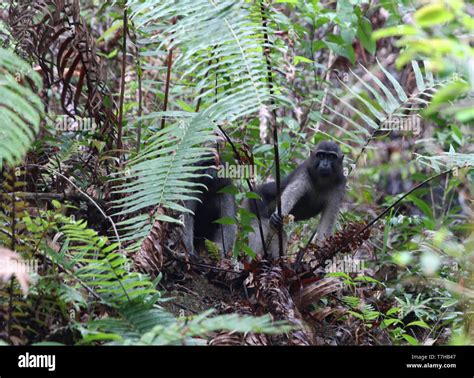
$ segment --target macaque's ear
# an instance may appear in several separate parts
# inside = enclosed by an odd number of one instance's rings
[[[341,163],[344,159],[345,155],[343,153],[341,156]]]

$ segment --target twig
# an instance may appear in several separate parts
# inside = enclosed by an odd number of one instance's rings
[[[143,106],[142,83],[142,76],[141,65],[140,52],[137,43],[136,54],[136,68],[138,83],[138,111],[137,115],[139,119],[141,118],[143,111]],[[137,141],[136,152],[139,153],[141,145],[141,128],[142,124],[141,120],[138,125],[137,136]]]
[[[23,199],[30,200],[67,200],[74,201],[85,200],[89,199],[81,193],[77,194],[67,194],[47,193],[25,192],[13,192],[14,195]],[[93,199],[97,202],[101,200]]]

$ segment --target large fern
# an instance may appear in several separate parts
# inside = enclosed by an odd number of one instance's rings
[[[352,115],[348,116],[344,111],[334,107],[326,106],[332,114],[343,119],[350,127],[342,127],[331,121],[329,117],[323,117],[326,122],[340,131],[341,136],[339,141],[354,149],[359,150],[354,165],[356,164],[378,131],[389,130],[384,128],[385,123],[393,116],[403,120],[418,114],[430,104],[435,94],[449,82],[448,80],[436,80],[428,69],[424,74],[416,60],[411,63],[416,82],[416,90],[410,94],[406,93],[402,86],[392,74],[377,61],[377,66],[391,86],[385,85],[377,75],[362,66],[368,81],[351,71],[357,82],[356,85],[350,86],[341,81],[349,96],[356,104],[330,91],[341,107],[349,110]],[[473,166],[472,154],[462,154],[451,152],[438,156],[418,156],[417,161],[438,171],[447,167]]]
[[[131,19],[135,21],[138,29],[146,28],[149,33],[158,33],[165,36],[158,51],[147,51],[146,55],[157,55],[164,49],[179,48],[180,53],[173,66],[180,72],[184,71],[183,77],[192,77],[196,83],[195,102],[201,100],[208,103],[208,107],[204,110],[203,115],[215,121],[232,121],[243,116],[257,111],[268,101],[269,93],[263,56],[263,27],[254,16],[255,11],[252,2],[237,1],[187,0],[176,2],[164,2],[133,0],[129,3],[131,10]],[[149,42],[153,43],[154,39],[150,37]],[[216,76],[219,80],[216,86]],[[169,22],[175,19],[175,23]]]
[[[173,210],[187,211],[179,202],[192,198],[198,188],[188,180],[195,176],[193,164],[200,160],[207,150],[203,146],[212,141],[216,126],[226,124],[249,114],[257,112],[270,99],[263,54],[263,27],[254,16],[253,4],[245,2],[196,0],[198,1],[162,2],[133,0],[128,3],[131,13],[130,18],[135,24],[137,30],[148,35],[142,41],[143,54],[149,56],[161,56],[166,51],[173,48],[179,52],[172,70],[183,72],[183,77],[195,82],[194,92],[189,94],[196,102],[196,112],[179,112],[153,113],[143,117],[155,123],[163,116],[173,116],[177,122],[159,131],[150,141],[148,147],[129,163],[129,182],[119,186],[117,192],[125,196],[116,203],[119,207],[118,215],[134,217],[121,223],[124,240],[136,240],[135,248],[149,232],[156,217],[144,214],[146,207],[161,205]],[[157,51],[154,41],[158,34],[165,37]],[[173,220],[166,217],[161,220]]]
[[[152,282],[148,280],[140,273],[130,272],[128,268],[129,264],[127,258],[117,250],[118,244],[109,244],[107,238],[99,236],[96,231],[89,229],[84,221],[66,223],[61,229],[66,239],[64,244],[68,247],[64,254],[55,256],[68,270],[72,271],[79,281],[79,285],[88,288],[91,292],[100,297],[102,302],[114,307],[127,302],[142,301],[146,298],[157,293]]]

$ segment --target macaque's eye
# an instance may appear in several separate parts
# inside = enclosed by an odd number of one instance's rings
[[[317,158],[321,160],[326,159],[326,154],[323,152],[317,152],[316,155]]]
[[[328,155],[327,153],[327,158],[332,161],[336,161],[338,157],[337,154],[333,153],[329,153]]]

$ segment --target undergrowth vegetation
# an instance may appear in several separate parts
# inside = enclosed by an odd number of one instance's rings
[[[462,345],[474,343],[473,133],[474,93],[473,7],[469,2],[433,0],[429,2],[396,1],[190,0],[176,2],[148,0],[44,0],[32,1],[8,0],[0,4],[0,340],[9,345],[336,345]],[[310,242],[318,219],[284,225],[291,235],[287,256],[276,262],[260,261],[247,245],[252,215],[241,206],[245,198],[255,199],[254,185],[289,174],[321,140],[335,140],[343,150],[347,192],[334,235],[319,245]],[[191,180],[202,175],[197,163],[218,153],[226,166],[252,166],[253,177],[238,176],[224,191],[235,196],[239,207],[236,217],[222,217],[218,224],[237,224],[239,231],[233,254],[221,258],[215,245],[208,240],[197,261],[182,252],[182,215],[190,210],[184,204],[203,188]]]

